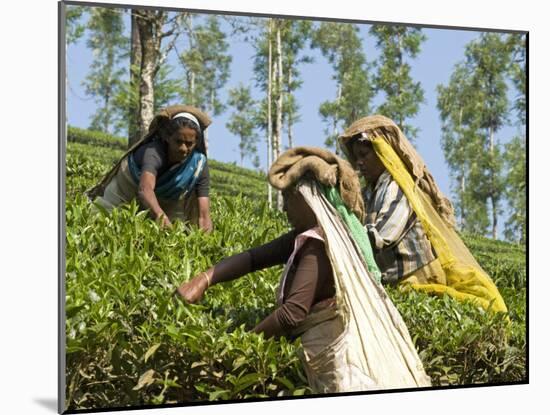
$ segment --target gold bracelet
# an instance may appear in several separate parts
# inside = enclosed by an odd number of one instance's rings
[[[207,281],[207,288],[210,287],[211,282],[210,279],[210,278],[206,272],[202,272],[201,274],[205,276]]]

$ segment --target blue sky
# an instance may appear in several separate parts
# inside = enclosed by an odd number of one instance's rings
[[[420,82],[424,91],[425,101],[420,106],[418,114],[407,122],[420,129],[415,146],[425,161],[443,192],[450,197],[452,186],[440,143],[441,135],[441,124],[436,106],[437,102],[436,85],[448,83],[454,65],[463,59],[466,44],[479,36],[480,32],[463,30],[437,29],[422,29],[427,39],[421,45],[421,51],[415,60],[409,60],[413,79]],[[319,105],[326,100],[333,100],[336,94],[336,85],[332,78],[332,67],[318,50],[307,50],[307,55],[314,57],[314,63],[301,65],[303,84],[296,96],[301,109],[301,121],[293,126],[294,145],[306,145],[323,146],[325,138],[324,126],[318,112]],[[68,121],[70,125],[87,128],[96,106],[94,99],[86,95],[82,83],[88,71],[93,58],[92,53],[86,46],[86,36],[67,48],[67,68],[68,78],[67,107]],[[240,39],[229,38],[230,47],[229,52],[232,56],[231,77],[221,93],[222,102],[226,99],[228,90],[242,83],[253,86],[253,47]],[[209,130],[209,158],[227,162],[239,162],[238,138],[227,131],[225,126],[231,111],[226,111],[215,119]],[[379,54],[373,38],[368,35],[369,24],[360,25],[364,51],[369,62],[376,61]],[[517,133],[517,126],[511,125],[500,130],[497,135],[497,141],[506,142]],[[265,134],[260,132],[259,152],[262,169],[266,167]],[[176,60],[172,54],[167,61],[174,67],[172,77],[184,76]],[[382,102],[384,97],[378,94],[372,102],[374,108]],[[505,220],[502,216],[499,220],[499,234],[502,235]],[[253,89],[254,98],[260,98],[262,93],[257,89]],[[182,38],[182,45],[177,48],[181,52],[186,46]],[[126,31],[130,30],[127,17],[125,17]],[[245,167],[251,167],[250,160],[245,160]],[[513,97],[516,92],[511,90],[509,96]],[[515,122],[515,116],[510,119]]]

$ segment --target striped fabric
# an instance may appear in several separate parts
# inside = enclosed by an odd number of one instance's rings
[[[382,273],[382,282],[387,283],[396,283],[404,277],[435,259],[431,246],[422,227],[403,192],[392,178],[388,171],[384,171],[379,178],[373,190],[367,186],[363,191],[363,196],[367,212],[365,226],[370,238],[376,261]]]

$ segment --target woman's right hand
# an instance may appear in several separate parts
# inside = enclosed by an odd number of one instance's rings
[[[161,227],[166,228],[171,228],[172,224],[168,217],[163,213],[161,215],[157,217],[157,219],[159,222]]]
[[[160,206],[154,190],[156,185],[156,176],[150,172],[146,171],[141,175],[137,195],[142,206],[150,211],[152,216],[162,228],[170,228],[172,224],[167,216]]]
[[[197,302],[201,299],[209,285],[209,281],[208,278],[210,278],[204,271],[190,280],[180,285],[177,290],[177,294],[183,298],[187,302],[192,304]]]

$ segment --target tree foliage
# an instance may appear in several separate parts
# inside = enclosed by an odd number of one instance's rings
[[[229,93],[228,104],[233,110],[230,116],[230,119],[226,126],[229,131],[239,137],[240,141],[239,143],[240,163],[242,167],[245,158],[248,156],[256,167],[258,156],[257,146],[258,136],[255,130],[256,126],[255,121],[256,102],[251,95],[250,88],[240,84],[239,86],[230,90]]]
[[[372,83],[369,77],[369,70],[363,50],[358,27],[352,24],[344,23],[323,22],[314,32],[312,46],[319,48],[332,66],[334,71],[333,78],[338,86],[335,100],[323,102],[320,106],[319,112],[325,125],[326,138],[325,143],[328,147],[335,147],[338,133],[358,118],[368,115],[371,111],[370,102],[374,94]]]
[[[513,148],[517,150],[519,142],[509,143],[505,148],[497,139],[497,133],[510,121],[510,104],[508,100],[509,73],[514,73],[513,58],[513,43],[502,35],[494,33],[483,33],[466,47],[464,61],[457,64],[447,86],[438,85],[438,107],[443,124],[443,135],[442,144],[447,162],[456,181],[455,190],[459,195],[455,199],[461,218],[460,222],[463,229],[484,234],[489,231],[493,238],[497,238],[498,228],[498,219],[502,212],[502,201],[505,196],[510,197],[509,188],[521,198],[521,189],[513,185],[522,168],[520,159],[516,167],[508,170],[517,172],[510,176],[506,175],[506,164],[510,164],[511,157],[504,154]],[[522,202],[517,201],[509,203],[516,212],[511,215],[517,218],[525,217],[516,210],[521,210]],[[520,97],[513,106],[520,110],[518,114],[521,120],[521,109],[525,106]],[[513,83],[521,86],[521,77]]]
[[[420,53],[420,45],[426,38],[421,29],[398,25],[373,25],[369,33],[375,37],[377,47],[382,50],[374,82],[376,91],[381,91],[385,93],[385,101],[375,111],[390,118],[396,123],[407,137],[412,141],[418,136],[418,129],[407,123],[407,119],[414,117],[418,112],[420,106],[424,101],[424,92],[419,82],[414,82],[411,76],[411,67],[406,58],[414,58]]]
[[[277,24],[281,37],[281,55],[283,79],[281,81],[281,93],[283,94],[282,119],[288,134],[291,134],[292,126],[300,120],[299,106],[295,98],[295,93],[303,84],[300,68],[303,64],[312,63],[312,58],[304,52],[311,32],[311,21],[277,20]],[[269,47],[271,43],[272,53],[272,62],[271,73],[272,83],[271,106],[275,109],[278,93],[275,89],[274,85],[276,81],[273,76],[273,67],[276,56],[275,34],[270,35],[265,27],[260,27],[260,31],[254,40],[255,53],[254,58],[254,77],[256,85],[261,91],[267,92],[269,85]],[[267,98],[260,103],[262,110],[257,119],[258,127],[267,130]],[[293,146],[292,137],[287,142],[289,147]],[[273,117],[273,124],[277,117]]]
[[[510,213],[505,224],[505,235],[508,240],[518,241],[525,244],[527,237],[527,200],[526,187],[527,183],[526,170],[526,147],[525,136],[516,136],[510,142],[505,145],[505,151],[504,155],[507,168],[506,179],[506,195],[510,210]]]
[[[205,21],[198,25],[194,25],[198,17],[192,14],[187,14],[183,22],[187,39],[188,48],[180,54],[180,61],[185,71],[184,84],[181,94],[181,98],[185,102],[203,109],[214,115],[220,115],[224,109],[219,93],[228,81],[230,73],[231,56],[227,52],[229,47],[225,33],[221,30],[219,19],[215,16],[209,16]]]
[[[67,44],[75,43],[84,35],[85,31],[85,25],[81,21],[86,12],[87,12],[91,9],[87,7],[80,6],[66,5],[66,40]]]
[[[506,185],[506,196],[510,209],[510,213],[505,224],[505,236],[511,240],[526,241],[526,216],[527,212],[526,205],[527,198],[526,189],[527,174],[526,165],[526,84],[527,77],[526,72],[526,35],[512,34],[508,38],[508,44],[511,49],[510,77],[515,88],[515,96],[512,106],[517,115],[518,135],[505,145]]]
[[[89,34],[87,45],[93,52],[94,59],[84,83],[86,93],[96,98],[97,108],[92,117],[90,128],[108,133],[114,131],[113,126],[115,107],[115,98],[121,85],[121,78],[125,72],[121,62],[127,51],[128,41],[124,34],[124,27],[122,16],[116,9],[106,8],[91,8],[87,27]]]
[[[256,34],[253,38],[254,56],[254,79],[257,87],[266,94],[265,98],[260,100],[255,119],[258,128],[266,132],[267,152],[267,164],[278,157],[283,149],[283,130],[286,126],[288,148],[294,145],[292,133],[292,127],[299,119],[299,107],[295,98],[295,93],[302,84],[300,73],[300,65],[313,61],[304,52],[311,30],[311,23],[306,21],[297,21],[281,19],[267,19],[260,22],[252,20],[249,27],[256,26]],[[282,199],[279,191],[277,197],[277,206],[282,209]],[[268,201],[271,201],[271,190],[269,189]]]

